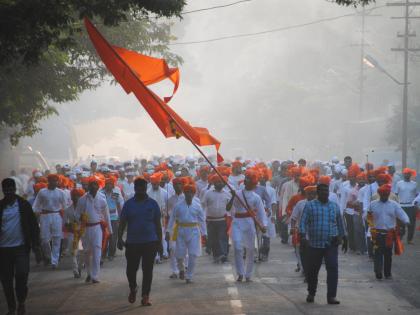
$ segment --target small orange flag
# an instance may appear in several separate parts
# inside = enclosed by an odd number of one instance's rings
[[[179,71],[175,68],[169,68],[164,60],[146,56],[121,48],[111,46],[90,21],[89,19],[85,18],[85,25],[91,40],[98,54],[108,69],[123,88],[127,94],[133,93],[149,114],[166,138],[167,137],[184,137],[199,146],[215,145],[217,153],[217,159],[219,163],[223,161],[223,157],[218,153],[220,146],[220,141],[213,137],[206,128],[194,127],[184,120],[167,104],[158,96],[146,86],[168,78],[174,83],[174,94],[179,84]]]

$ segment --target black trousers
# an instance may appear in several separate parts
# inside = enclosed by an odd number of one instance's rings
[[[338,246],[331,246],[327,248],[315,248],[308,246],[305,250],[305,257],[306,277],[308,284],[308,293],[315,296],[317,288],[318,280],[318,274],[324,258],[325,262],[327,273],[327,298],[332,298],[336,297],[338,281]]]
[[[348,235],[348,243],[349,249],[354,251],[356,250],[354,232],[354,228],[353,215],[350,215],[346,213],[344,213],[344,217],[346,224]]]
[[[410,222],[408,226],[407,241],[412,241],[414,236],[416,224],[416,207],[402,207],[402,208],[406,213],[410,220]],[[405,234],[405,226],[404,224],[401,228],[401,240]]]
[[[391,276],[392,260],[392,247],[390,248],[386,247],[386,234],[378,234],[376,237],[376,247],[374,250],[374,270],[375,274],[381,274],[383,273],[385,277]]]
[[[142,296],[151,294],[150,293],[153,275],[153,271],[154,259],[157,253],[158,242],[148,242],[150,243],[132,244],[127,244],[126,247],[125,254],[127,262],[126,274],[128,279],[130,289],[133,290],[137,287],[137,272],[139,268],[140,260],[142,264],[142,271],[143,275],[142,282]]]
[[[283,217],[281,221],[280,222],[280,235],[281,241],[283,244],[287,244],[288,242],[289,236],[288,225],[286,222],[287,217]]]
[[[25,246],[20,246],[16,247],[8,247],[0,248],[0,277],[9,310],[16,310],[16,297],[19,304],[25,303],[28,291],[27,283],[28,281],[30,259],[30,255]]]
[[[218,258],[221,256],[227,256],[228,252],[228,242],[227,227],[226,220],[219,221],[210,221],[207,223],[208,235],[208,244],[211,249],[214,258]]]

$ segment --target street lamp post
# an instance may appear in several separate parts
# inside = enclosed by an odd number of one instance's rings
[[[363,60],[365,64],[372,68],[376,68],[387,76],[393,81],[400,86],[403,85],[403,96],[402,127],[402,166],[404,169],[407,165],[408,139],[408,126],[407,122],[408,118],[408,84],[409,84],[408,80],[407,71],[405,73],[404,82],[401,82],[394,77],[381,66],[374,58],[369,55],[366,55]]]

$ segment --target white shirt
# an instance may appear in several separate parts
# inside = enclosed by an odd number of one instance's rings
[[[201,235],[207,235],[205,216],[204,212],[201,206],[198,198],[193,198],[191,205],[187,205],[185,198],[179,201],[173,210],[169,223],[168,230],[172,231],[174,226],[176,222],[181,223],[198,223],[200,229]]]
[[[407,182],[403,180],[402,180],[397,183],[396,192],[395,192],[398,196],[399,197],[400,205],[405,206],[412,206],[413,202],[417,195],[417,184],[415,181],[411,181]]]
[[[397,185],[400,180],[401,180],[401,176],[396,173],[395,172],[392,178],[392,192],[395,193],[396,193],[397,189]]]
[[[404,223],[409,225],[410,221],[406,213],[402,209],[396,201],[389,200],[385,203],[379,200],[375,200],[370,204],[370,208],[373,214],[373,219],[375,228],[378,229],[389,230],[395,228],[397,223],[396,218],[400,219]]]
[[[351,208],[347,207],[348,202],[353,202],[357,201],[358,193],[357,185],[356,184],[354,188],[350,185],[343,185],[341,189],[340,205],[340,209],[342,216],[344,212],[348,214],[349,215],[354,215],[355,213],[353,208]]]
[[[109,231],[112,235],[112,227],[110,222],[110,218],[109,211],[107,203],[105,196],[98,192],[94,198],[90,193],[87,193],[79,199],[76,209],[76,213],[77,217],[80,217],[82,213],[86,213],[88,218],[86,223],[97,223],[103,221],[107,222]]]
[[[230,175],[228,178],[228,182],[232,187],[234,190],[238,190],[240,186],[240,184],[244,181],[245,177],[243,174],[238,174],[240,175]]]
[[[24,237],[21,224],[21,221],[19,207],[17,199],[14,204],[6,206],[3,211],[0,238],[0,248],[5,247],[15,247],[20,246],[24,244]]]
[[[155,200],[158,204],[162,213],[166,213],[167,209],[167,203],[169,199],[169,195],[168,197],[167,191],[160,187],[156,190],[153,190],[152,186],[150,186],[150,187],[147,191],[147,193],[150,198]]]
[[[43,210],[58,212],[61,210],[63,210],[69,206],[69,201],[64,192],[64,191],[58,188],[51,190],[47,188],[43,188],[38,193],[34,202],[33,207],[34,212],[39,213]]]
[[[202,198],[207,190],[208,185],[209,185],[208,181],[204,181],[200,179],[201,180],[196,181],[196,198],[197,196],[200,200]]]
[[[292,196],[298,194],[299,190],[299,186],[294,180],[290,180],[283,185],[282,189],[283,191],[281,203],[282,211],[282,213],[284,216],[288,203]]]
[[[216,217],[221,219],[207,219],[210,221],[224,220],[224,216],[227,214],[226,207],[231,198],[231,195],[222,190],[219,192],[213,189],[207,191],[204,195],[202,199],[202,205],[205,211],[207,217]]]
[[[173,210],[177,204],[178,203],[185,198],[184,194],[182,193],[179,195],[175,194],[171,196],[168,200],[168,216],[171,216]]]
[[[329,195],[329,201],[333,202],[337,204],[338,207],[339,205],[339,200],[337,194],[334,192],[330,192]]]
[[[240,198],[245,206],[246,204],[243,194],[244,192],[248,205],[252,211],[256,212],[256,215],[261,224],[265,227],[268,225],[268,221],[265,210],[262,200],[259,195],[254,192],[245,189],[241,189],[236,191],[236,196],[233,203],[232,214],[233,220],[236,221],[240,220],[239,222],[247,221],[249,225],[250,224],[254,224],[253,218],[242,218],[238,219],[233,215],[236,213],[243,213],[247,212],[247,209],[243,207],[241,203],[237,200]]]
[[[71,205],[65,209],[64,210],[63,222],[64,224],[69,223],[73,223],[79,221],[79,217],[77,215],[76,210],[73,204]]]
[[[369,185],[368,183],[366,186],[367,187],[364,194],[363,205],[363,212],[364,216],[365,216],[367,212],[373,196],[374,195],[376,194],[378,189],[378,185],[377,182],[375,182]]]
[[[304,208],[307,202],[307,199],[303,199],[298,202],[293,209],[291,216],[291,220],[297,221],[296,222],[295,226],[298,227],[300,223],[301,218],[303,213]]]
[[[122,191],[124,195],[124,200],[126,201],[131,198],[134,197],[135,193],[134,186],[134,182],[130,183],[129,184],[126,179],[121,182],[122,190]]]

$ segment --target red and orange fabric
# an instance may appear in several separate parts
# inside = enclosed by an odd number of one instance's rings
[[[124,89],[127,94],[133,93],[148,113],[164,135],[166,137],[174,137],[178,138],[182,136],[199,146],[215,145],[216,149],[218,162],[224,161],[222,157],[218,152],[220,147],[220,142],[210,134],[207,129],[199,127],[194,127],[184,120],[158,96],[145,85],[160,81],[163,76],[170,77],[176,81],[175,74],[163,71],[164,66],[162,62],[155,59],[140,58],[139,54],[111,46],[90,21],[89,19],[85,18],[85,25],[91,40],[98,54],[108,69]],[[147,69],[143,71],[141,67],[146,67]],[[138,67],[137,63],[143,65]],[[155,67],[160,69],[152,69]]]
[[[159,184],[161,182],[163,175],[162,173],[158,172],[153,174],[150,176],[150,182],[153,184]]]
[[[37,194],[41,189],[49,187],[48,186],[48,184],[43,182],[39,182],[33,185],[33,186],[35,194]]]
[[[319,180],[318,181],[319,185],[320,184],[330,185],[331,179],[329,176],[320,176]]]
[[[287,205],[286,210],[287,217],[290,217],[292,213],[293,209],[299,201],[300,201],[306,198],[305,197],[303,194],[299,193],[300,194],[293,195],[289,201]]]
[[[349,167],[348,172],[348,177],[352,179],[356,179],[357,177],[361,172],[361,170],[358,164],[354,163]]]
[[[415,170],[409,168],[405,168],[402,170],[402,174],[410,174],[413,179],[414,176],[415,178],[417,174]]]

